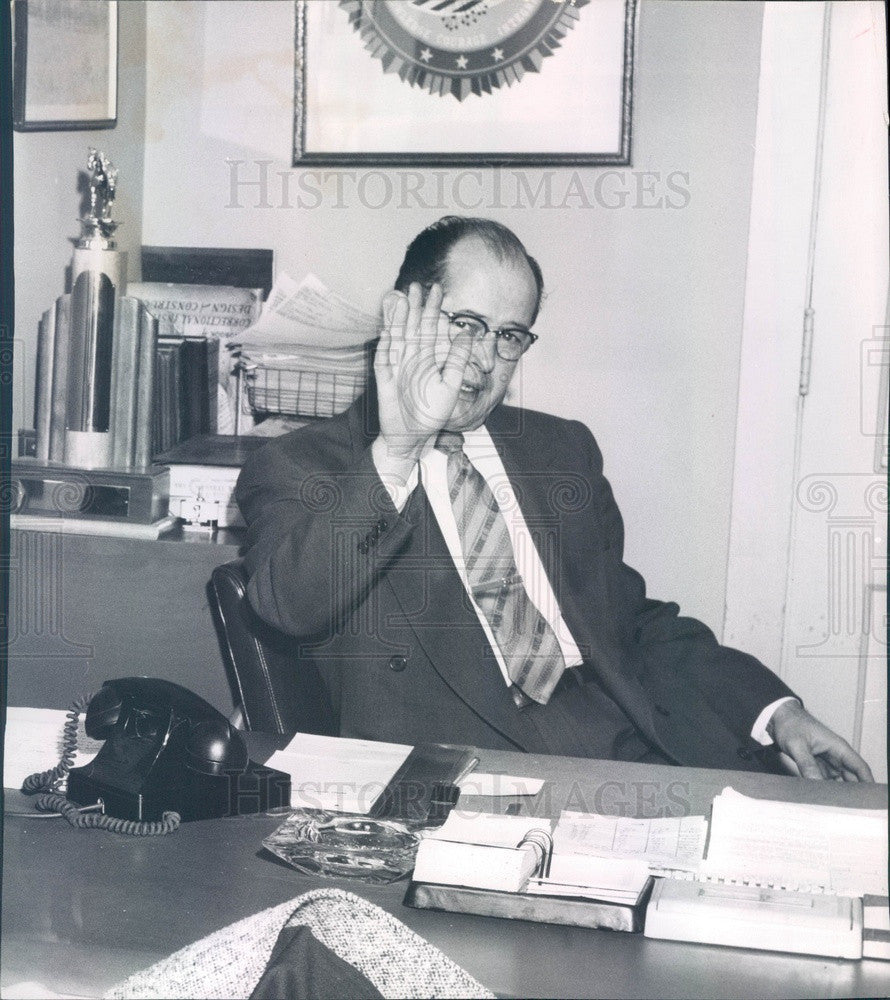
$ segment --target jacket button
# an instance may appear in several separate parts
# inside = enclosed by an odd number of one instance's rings
[[[671,713],[667,709],[660,705],[655,704],[655,709],[658,714],[665,717],[669,717]]]
[[[739,747],[736,752],[738,757],[742,759],[747,761],[752,759],[752,753],[744,747]]]
[[[400,672],[406,669],[407,663],[407,656],[397,654],[392,656],[389,660],[388,665],[391,670],[395,672]]]
[[[388,522],[382,518],[376,523],[375,528],[378,534],[384,532],[388,527]]]
[[[359,552],[363,554],[367,554],[369,550],[369,544],[366,538],[363,540],[359,541],[357,547]]]

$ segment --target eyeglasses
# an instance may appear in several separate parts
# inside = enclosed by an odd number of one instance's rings
[[[517,361],[538,338],[535,334],[523,328],[514,326],[505,326],[492,330],[485,320],[471,313],[441,311],[449,320],[449,336],[452,341],[461,333],[468,332],[474,341],[481,340],[490,334],[494,335],[496,352],[501,359],[508,361]]]

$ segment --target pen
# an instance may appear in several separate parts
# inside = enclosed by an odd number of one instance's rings
[[[454,780],[453,784],[458,785],[477,767],[480,762],[480,758],[474,756],[467,764],[465,767]]]

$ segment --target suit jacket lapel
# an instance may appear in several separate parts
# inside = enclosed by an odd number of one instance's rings
[[[510,741],[523,749],[535,739],[535,731],[514,704],[474,611],[467,600],[465,591],[424,490],[418,487],[414,492],[402,514],[415,524],[408,543],[380,583],[393,597],[400,611],[388,616],[387,625],[410,627],[435,670],[458,697]],[[372,417],[374,411],[356,404],[348,414],[353,447],[357,454],[370,445],[376,432]]]
[[[522,427],[522,412],[511,408],[497,408],[486,423],[533,537],[540,557],[566,623],[586,662],[591,666],[613,699],[618,703],[648,740],[660,746],[648,696],[629,668],[618,637],[613,632],[603,561],[591,523],[596,524],[584,495],[590,484],[583,478],[576,457],[561,455],[550,440],[533,441],[527,426]],[[553,544],[542,546],[539,540],[549,535]],[[577,510],[572,498],[578,498]]]
[[[559,454],[551,440],[534,441],[522,410],[509,407],[497,407],[486,422],[530,530],[554,528],[561,534],[556,552],[568,553],[556,562],[537,547],[565,620],[583,655],[612,696],[648,740],[662,747],[654,722],[650,701],[626,660],[620,641],[613,635],[604,571],[590,527],[590,510],[570,511],[572,505],[554,502],[563,486],[570,497],[572,489],[585,488],[576,458]],[[413,493],[405,512],[417,524],[408,545],[385,575],[387,586],[399,606],[404,624],[410,626],[432,665],[458,697],[521,749],[536,739],[536,730],[515,707],[466,594],[422,488]],[[373,442],[378,430],[375,392],[367,392],[346,413],[356,457]],[[580,576],[573,579],[572,567]]]

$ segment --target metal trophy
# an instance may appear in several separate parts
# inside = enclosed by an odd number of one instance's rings
[[[73,258],[67,374],[67,399],[64,460],[66,464],[87,468],[102,468],[111,465],[111,386],[115,312],[126,281],[127,253],[117,249],[113,236],[118,224],[111,219],[116,187],[117,172],[102,152],[90,147],[88,160],[90,201],[89,214],[80,220],[82,233],[75,245]]]
[[[151,441],[157,321],[140,301],[125,296],[127,253],[117,248],[114,237],[118,224],[111,217],[118,173],[102,152],[89,147],[89,212],[80,221],[81,233],[74,246],[71,294],[61,296],[43,315],[38,328],[37,379],[35,398],[36,458],[13,461],[15,513],[147,523],[160,520],[168,513],[169,469],[151,465]]]

